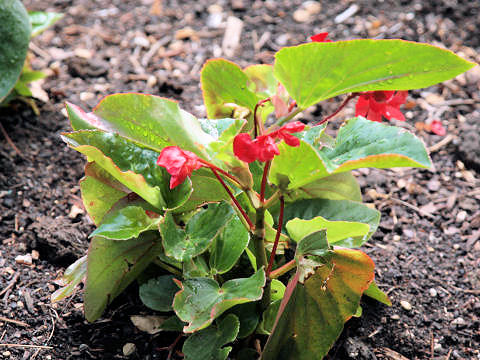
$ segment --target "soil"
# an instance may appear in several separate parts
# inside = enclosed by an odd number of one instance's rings
[[[50,98],[47,103],[38,101],[39,116],[20,101],[0,110],[0,122],[21,153],[17,154],[3,136],[0,143],[0,359],[167,359],[168,352],[161,349],[175,340],[175,335],[164,333],[150,335],[134,328],[129,315],[153,313],[139,303],[134,284],[111,305],[102,319],[90,325],[83,317],[80,291],[70,299],[54,304],[50,304],[50,294],[58,287],[54,282],[68,265],[85,253],[93,226],[82,208],[78,183],[83,174],[84,158],[64,145],[58,134],[70,128],[62,108],[66,100],[90,110],[105,94],[130,91],[156,94],[177,99],[182,107],[198,116],[205,116],[199,84],[199,70],[208,57],[227,57],[242,66],[260,62],[272,64],[274,52],[283,46],[294,45],[307,41],[307,36],[327,30],[333,40],[360,38],[400,38],[443,46],[473,61],[480,62],[479,2],[474,0],[385,1],[321,1],[321,10],[316,2],[224,0],[208,1],[143,0],[98,2],[91,0],[63,1],[27,0],[25,4],[29,10],[48,10],[65,13],[63,20],[33,40],[31,64],[34,68],[46,70],[50,75],[42,86]],[[394,302],[391,308],[367,299],[362,300],[363,316],[349,321],[328,359],[480,359],[480,139],[480,74],[477,68],[458,78],[430,88],[411,92],[404,111],[408,121],[400,125],[416,133],[429,146],[435,167],[432,171],[411,169],[379,170],[368,169],[357,171],[365,199],[383,213],[380,228],[365,248],[376,264],[376,280]],[[229,15],[243,20],[241,40],[233,56],[226,56],[222,43]],[[303,114],[309,120],[331,113],[341,100],[335,99]],[[447,129],[446,137],[430,134],[424,124],[439,118]],[[128,342],[136,345],[133,355],[125,356],[122,349]],[[356,6],[358,11],[345,19],[338,18],[344,11]],[[33,256],[32,265],[24,264],[19,256]],[[353,115],[351,106],[339,116]]]

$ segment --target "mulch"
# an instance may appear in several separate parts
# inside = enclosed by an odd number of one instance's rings
[[[78,182],[83,173],[84,157],[64,145],[58,134],[70,128],[62,106],[66,100],[89,110],[106,94],[131,91],[156,94],[178,100],[182,108],[200,117],[206,116],[199,84],[199,73],[204,62],[212,57],[225,57],[243,66],[255,63],[272,63],[274,52],[282,47],[304,43],[311,34],[328,30],[332,40],[359,38],[400,38],[443,46],[472,61],[480,62],[479,1],[419,1],[249,1],[245,0],[199,1],[151,0],[98,2],[92,0],[62,1],[27,0],[25,4],[29,10],[49,10],[65,13],[63,20],[33,41],[31,62],[34,68],[45,70],[50,75],[42,85],[50,100],[46,103],[39,101],[39,116],[20,101],[0,110],[0,121],[19,153],[0,135],[0,359],[166,359],[168,352],[161,349],[174,341],[175,334],[164,333],[150,335],[137,330],[130,321],[130,315],[153,314],[139,302],[135,284],[118,298],[99,321],[89,325],[83,318],[80,289],[72,298],[56,304],[50,304],[50,295],[58,287],[54,282],[68,265],[84,254],[93,227],[82,207]],[[424,140],[431,151],[434,170],[402,169],[387,170],[365,169],[357,171],[365,201],[375,205],[382,215],[380,228],[364,249],[376,263],[376,280],[394,302],[391,308],[364,298],[362,317],[350,320],[328,359],[480,359],[480,71],[478,67],[453,80],[426,89],[411,91],[404,111],[408,122],[400,124]],[[333,99],[304,112],[303,119],[312,120],[330,114],[342,99]],[[447,135],[443,137],[427,132],[425,123],[440,119],[447,129]],[[129,356],[124,355],[123,348],[126,343],[135,343],[136,350]],[[338,117],[348,117],[354,113],[349,106]]]

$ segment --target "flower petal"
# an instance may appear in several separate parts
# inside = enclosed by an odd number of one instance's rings
[[[233,148],[235,156],[241,160],[250,163],[257,160],[258,154],[257,147],[251,139],[250,135],[246,133],[241,133],[236,135],[233,142]]]

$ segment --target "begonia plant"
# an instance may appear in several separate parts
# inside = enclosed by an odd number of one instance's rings
[[[84,279],[84,310],[88,322],[97,320],[111,301],[137,279],[139,286],[139,295],[146,306],[167,315],[158,330],[181,332],[186,336],[182,349],[185,359],[305,359],[321,359],[328,353],[349,318],[361,315],[360,299],[364,294],[390,306],[390,301],[374,281],[374,262],[359,248],[373,235],[379,223],[381,213],[362,203],[360,187],[351,171],[360,168],[418,167],[430,168],[431,161],[423,142],[405,129],[382,122],[382,118],[405,120],[401,110],[408,90],[430,86],[463,73],[475,65],[444,49],[425,44],[398,40],[364,40],[332,41],[323,33],[312,36],[312,42],[282,49],[276,53],[274,65],[253,65],[244,69],[225,59],[208,60],[201,72],[201,83],[207,118],[199,119],[180,108],[177,102],[156,96],[130,93],[106,96],[90,113],[68,102],[66,107],[74,131],[61,135],[68,145],[88,157],[81,188],[84,205],[97,229],[92,233],[88,254],[65,271],[65,286],[53,295],[55,301],[67,296]],[[308,124],[301,122],[301,111],[340,94],[346,96],[336,112]],[[343,122],[335,137],[329,135],[328,124],[354,98],[356,116]],[[261,349],[253,350],[256,339],[260,339]]]

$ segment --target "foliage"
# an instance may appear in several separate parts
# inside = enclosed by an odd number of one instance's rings
[[[31,38],[39,34],[59,20],[64,15],[50,12],[27,12],[22,4],[19,0],[0,0],[0,21],[2,24],[0,31],[0,105],[6,105],[12,100],[16,98],[27,98],[33,95],[28,85],[32,82],[44,78],[45,74],[40,71],[35,71],[31,69],[27,56],[27,52],[29,44]]]
[[[379,226],[380,213],[362,203],[360,188],[351,171],[363,167],[431,167],[431,161],[422,141],[403,129],[378,122],[383,117],[404,120],[399,108],[406,99],[406,90],[429,86],[456,76],[474,66],[449,51],[428,45],[398,40],[359,40],[334,42],[321,33],[311,38],[314,42],[280,50],[273,65],[255,65],[244,69],[224,59],[209,60],[200,74],[208,119],[198,119],[181,109],[176,102],[155,96],[130,93],[107,96],[89,114],[73,104],[66,104],[74,132],[62,134],[67,144],[87,156],[86,176],[81,183],[82,196],[87,210],[96,225],[87,258],[67,270],[64,288],[55,293],[55,300],[66,296],[85,275],[85,315],[90,322],[98,319],[108,304],[135,279],[140,280],[140,296],[145,305],[157,311],[173,314],[174,329],[183,323],[183,332],[189,335],[182,348],[186,359],[226,359],[237,339],[263,334],[270,335],[260,355],[261,359],[320,359],[329,351],[349,317],[361,315],[360,299],[363,293],[387,305],[392,304],[374,281],[374,263],[358,248],[366,242]],[[331,115],[309,126],[291,119],[308,107],[341,94],[348,94],[344,104],[358,96],[357,117],[346,120],[334,139],[326,131]],[[238,358],[254,358],[254,349],[241,349]]]

